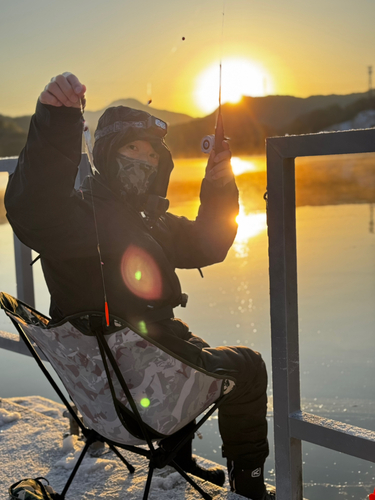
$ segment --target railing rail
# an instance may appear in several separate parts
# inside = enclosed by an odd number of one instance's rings
[[[302,469],[301,440],[306,441],[370,461],[375,462],[375,432],[303,412],[301,408],[300,388],[299,353],[296,240],[295,165],[295,158],[304,156],[332,155],[375,152],[375,129],[267,138],[267,173],[270,297],[272,350],[274,422],[276,487],[278,500],[302,500]]]

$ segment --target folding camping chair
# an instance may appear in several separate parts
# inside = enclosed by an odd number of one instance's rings
[[[234,382],[226,377],[217,376],[185,362],[140,332],[135,332],[121,318],[111,317],[111,327],[106,327],[104,315],[87,312],[70,317],[55,325],[50,325],[50,319],[17,299],[5,293],[0,293],[0,306],[12,321],[34,358],[80,428],[86,441],[84,448],[60,496],[63,500],[74,477],[90,445],[97,440],[106,443],[127,467],[131,474],[135,468],[118,452],[117,447],[145,456],[149,461],[149,469],[143,499],[147,500],[154,469],[170,465],[207,500],[211,498],[174,460],[178,452],[216,409],[234,387]],[[34,347],[35,343],[55,370],[80,413],[82,420],[73,409],[45,367]],[[159,445],[160,441],[183,429],[188,424],[187,430],[170,451]],[[195,425],[193,420],[211,406]],[[138,446],[148,444],[148,449]]]

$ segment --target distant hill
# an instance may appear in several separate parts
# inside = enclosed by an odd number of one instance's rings
[[[341,106],[337,104],[333,104],[325,108],[317,109],[305,114],[299,116],[292,122],[288,124],[285,131],[290,134],[299,134],[314,133],[329,130],[341,130],[351,128],[351,124],[357,115],[364,112],[375,109],[375,97],[369,97],[368,95],[350,103],[345,106]],[[369,122],[368,126],[373,124]],[[346,123],[345,126],[340,124]]]
[[[18,155],[24,145],[26,141],[27,136],[27,132],[21,127],[17,123],[14,119],[5,117],[0,115],[0,157]]]
[[[307,98],[288,96],[244,97],[238,104],[225,104],[222,109],[226,136],[231,138],[231,147],[234,154],[250,154],[264,151],[265,138],[274,135],[295,134],[316,132],[353,119],[356,114],[375,107],[369,100],[367,93],[358,93],[345,95],[312,96]],[[113,102],[110,106],[123,105],[146,111],[159,117],[169,123],[167,142],[173,154],[180,157],[189,157],[200,156],[200,141],[205,135],[214,133],[216,112],[202,118],[193,118],[189,115],[162,110],[157,110],[134,99],[125,99]],[[30,117],[26,116],[14,118],[0,116],[0,156],[18,155],[25,143]],[[85,116],[93,133],[104,109],[96,111],[86,111]]]
[[[275,131],[273,127],[260,123],[254,115],[249,98],[244,98],[239,104],[231,104],[227,103],[222,106],[222,112],[226,137],[230,138],[231,149],[236,154],[245,154],[251,152],[255,153],[264,151],[264,141],[267,136],[274,135]],[[195,157],[201,155],[200,147],[201,139],[206,135],[214,133],[217,112],[215,112],[203,118],[196,119],[188,123],[172,126],[169,130],[166,141],[171,150],[173,155],[178,157]]]
[[[85,117],[90,127],[90,129],[95,130],[97,125],[98,120],[107,108],[120,105],[137,109],[147,112],[167,122],[169,126],[177,124],[186,123],[194,119],[190,116],[185,114],[172,112],[171,111],[163,110],[156,109],[150,106],[142,104],[142,103],[135,99],[124,99],[113,102],[109,105],[101,110],[93,111],[85,110]]]
[[[281,133],[285,130],[290,123],[294,121],[297,117],[308,113],[314,110],[326,108],[335,105],[345,107],[352,103],[367,96],[367,93],[355,93],[346,95],[319,95],[302,98],[290,96],[283,96],[275,95],[263,97],[244,97],[243,99],[251,111],[254,118],[264,125],[270,126]]]
[[[21,151],[25,144],[29,127],[31,116],[9,117],[0,115],[0,157],[18,155]],[[194,119],[190,116],[185,114],[172,112],[165,110],[159,110],[143,104],[135,99],[124,99],[111,103],[108,107],[121,105],[143,110],[160,118],[165,121],[170,125],[177,124],[186,123]],[[98,119],[107,108],[96,111],[85,110],[85,118],[89,124],[92,136],[96,128]]]
[[[3,117],[6,118],[8,120],[12,120],[17,126],[25,132],[28,132],[31,119],[31,117],[29,114],[28,116],[24,115],[26,116],[14,117],[16,118]]]
[[[249,154],[264,152],[265,138],[273,135],[300,134],[323,130],[325,126],[331,125],[338,122],[338,116],[345,116],[347,120],[358,109],[363,109],[370,105],[366,92],[357,94],[320,96],[313,96],[306,98],[286,96],[245,97],[237,104],[224,104],[222,110],[226,137],[230,138],[231,149],[234,154]],[[192,157],[201,155],[200,148],[200,141],[205,135],[214,133],[215,120],[216,112],[203,118],[194,120],[186,124],[177,125],[170,128],[167,138],[167,142],[173,154],[180,157]]]
[[[98,120],[107,108],[121,105],[145,111],[160,118],[165,121],[170,125],[186,123],[194,119],[190,116],[182,113],[177,113],[165,110],[159,110],[143,104],[135,99],[122,99],[124,100],[119,100],[112,103],[108,106],[100,110],[92,111],[86,109],[85,114],[86,119],[92,129],[95,130],[97,125]],[[5,119],[14,122],[21,129],[27,132],[30,124],[31,116],[24,116],[12,118],[0,115],[0,119]]]
[[[343,122],[337,123],[326,128],[327,131],[340,131],[358,129],[371,128],[375,128],[375,109],[369,109],[362,111],[352,118],[348,120]]]

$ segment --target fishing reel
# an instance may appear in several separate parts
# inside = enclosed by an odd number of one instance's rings
[[[213,148],[217,154],[223,151],[223,142],[225,138],[224,132],[223,121],[221,111],[221,105],[219,105],[219,113],[217,119],[215,130],[215,134],[205,136],[201,142],[201,151],[209,155]]]
[[[211,134],[212,135],[208,135],[202,138],[201,143],[201,150],[203,153],[210,154],[215,145],[215,135]]]

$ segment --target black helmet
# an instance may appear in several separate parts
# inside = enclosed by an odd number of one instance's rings
[[[153,116],[146,112],[122,106],[112,107],[107,109],[100,118],[95,133],[95,142],[93,150],[94,163],[103,178],[109,182],[114,181],[117,174],[117,166],[116,159],[117,151],[123,146],[135,140],[148,140],[159,155],[159,164],[157,176],[150,188],[149,194],[153,194],[162,197],[166,196],[170,175],[173,168],[173,162],[170,151],[164,141],[164,137],[167,132],[167,124],[163,121]]]

